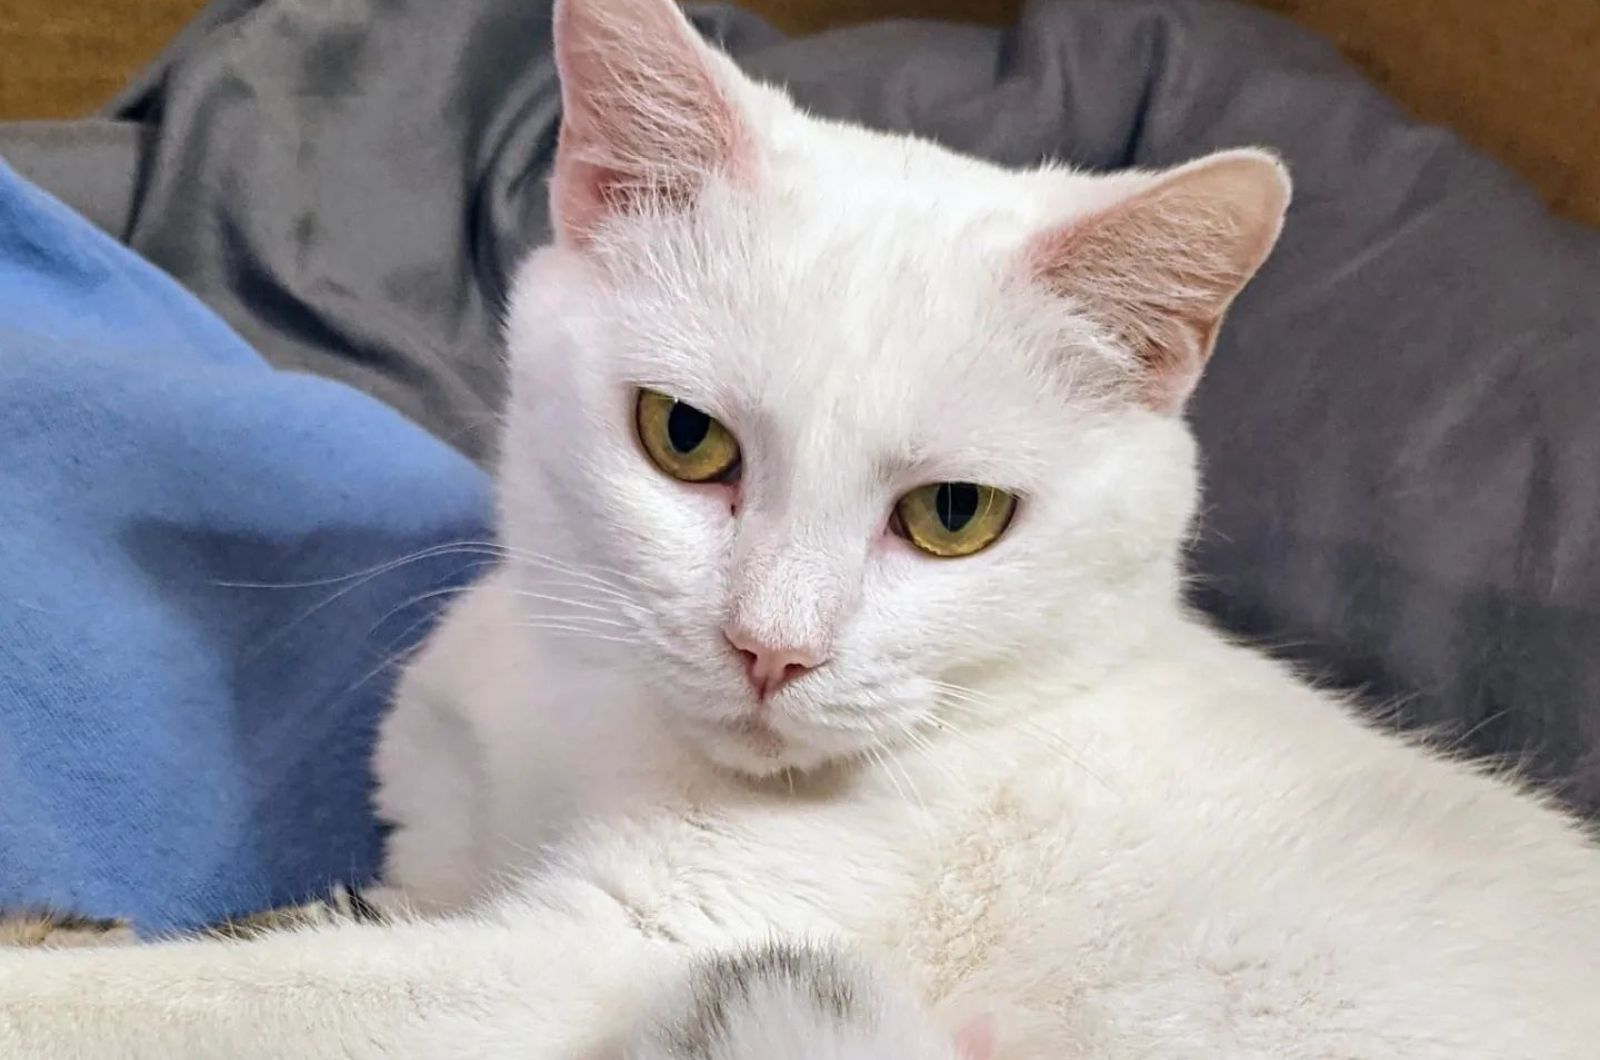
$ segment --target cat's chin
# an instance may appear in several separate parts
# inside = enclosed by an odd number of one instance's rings
[[[700,723],[696,725],[694,742],[703,755],[719,768],[754,778],[764,778],[787,772],[811,772],[842,756],[757,723],[730,723]]]

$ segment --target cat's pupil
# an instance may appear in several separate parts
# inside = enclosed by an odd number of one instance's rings
[[[943,483],[937,488],[935,502],[938,516],[945,529],[951,533],[958,532],[970,522],[977,512],[979,501],[979,490],[975,485],[968,483]]]
[[[687,454],[695,450],[706,438],[710,430],[711,421],[709,416],[693,407],[677,401],[673,406],[668,416],[667,425],[668,439],[674,450],[681,454]]]

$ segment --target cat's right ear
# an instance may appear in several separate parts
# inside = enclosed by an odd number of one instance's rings
[[[754,164],[747,124],[736,99],[738,72],[704,43],[673,0],[557,0],[554,15],[555,54],[561,81],[563,115],[551,186],[552,213],[557,241],[582,247],[600,226],[622,215],[678,211],[691,206],[707,179],[718,173],[737,175]]]

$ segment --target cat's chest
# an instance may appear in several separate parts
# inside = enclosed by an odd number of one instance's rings
[[[1002,783],[947,816],[937,843],[920,851],[906,868],[905,887],[898,902],[878,908],[859,936],[866,945],[909,975],[939,1018],[958,1021],[973,1012],[991,1012],[1006,1029],[1002,1060],[1038,1060],[1125,1054],[1101,1051],[1130,1040],[1129,999],[1150,992],[1164,997],[1165,986],[1151,983],[1172,970],[1172,957],[1208,915],[1185,906],[1182,876],[1163,863],[1159,823],[1125,807],[1117,814],[1111,796],[1090,794],[1071,780],[1060,784]]]
[[[1085,920],[1100,899],[1092,892],[1108,888],[1110,871],[1122,857],[1122,842],[1094,827],[1078,825],[1084,811],[1080,801],[1062,790],[1002,782],[963,803],[947,805],[934,835],[906,838],[908,880],[904,902],[879,916],[872,929],[874,943],[911,961],[926,978],[926,987],[934,996],[947,993],[974,968],[990,962],[998,953],[1015,954],[1035,946],[1042,919],[1068,918],[1093,931]]]

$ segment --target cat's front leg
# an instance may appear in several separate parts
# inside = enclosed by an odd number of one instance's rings
[[[116,1057],[128,1060],[378,1058],[573,1060],[602,1055],[681,973],[686,957],[681,948],[641,933],[626,909],[599,888],[575,882],[537,900],[482,919],[378,926],[356,924],[271,936],[248,942],[192,941],[98,951],[0,951],[0,1055],[10,1060]]]

